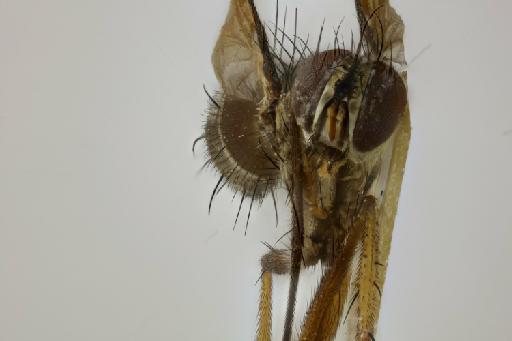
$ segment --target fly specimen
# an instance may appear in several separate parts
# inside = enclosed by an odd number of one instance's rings
[[[275,201],[274,190],[283,187],[288,193],[292,222],[290,233],[290,249],[272,249],[261,258],[262,271],[257,340],[264,341],[271,340],[272,308],[272,275],[289,274],[290,282],[283,340],[291,340],[297,288],[302,268],[322,263],[323,275],[297,336],[299,340],[333,340],[338,333],[346,340],[374,340],[392,233],[410,135],[403,40],[404,24],[387,0],[355,0],[362,41],[348,49],[342,48],[336,38],[334,48],[326,51],[312,50],[295,34],[290,37],[276,27],[271,33],[277,46],[271,47],[263,24],[252,0],[231,0],[230,9],[211,58],[222,90],[211,98],[203,137],[206,141],[208,156],[207,164],[212,165],[219,171],[220,177],[211,199],[226,185],[242,195],[241,205],[247,199],[251,205],[270,194]],[[293,50],[284,48],[285,39],[291,43]]]

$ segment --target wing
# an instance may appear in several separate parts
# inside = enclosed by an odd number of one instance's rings
[[[380,173],[372,187],[372,195],[378,199],[380,193],[385,193],[377,202],[375,213],[376,215],[375,224],[369,223],[352,263],[352,268],[349,293],[346,298],[342,322],[342,332],[346,340],[375,340],[376,327],[378,320],[381,298],[387,267],[393,230],[409,144],[411,130],[409,109],[407,104],[394,134],[381,151],[382,159]],[[370,47],[370,55],[392,62],[402,67],[406,66],[403,41],[404,27],[402,19],[390,5],[388,0],[356,0],[356,8],[358,13],[360,25],[364,30],[364,38]],[[400,75],[406,85],[406,72],[401,70]]]
[[[206,141],[208,158],[207,164],[213,164],[220,173],[220,179],[212,194],[211,201],[226,183],[236,192],[242,193],[242,202],[246,197],[252,201],[266,196],[275,185],[279,173],[271,156],[272,142],[267,139],[263,139],[260,133],[260,116],[269,112],[269,104],[274,103],[280,92],[280,81],[273,62],[264,29],[252,0],[232,0],[212,56],[213,67],[222,89],[216,98],[210,97],[211,102],[204,130],[204,137]]]
[[[385,195],[377,202],[375,212],[375,219],[368,218],[365,232],[353,260],[349,291],[345,302],[345,307],[341,321],[342,332],[345,336],[344,340],[375,340],[375,336],[379,314],[382,292],[384,285],[393,230],[410,138],[410,116],[407,108],[392,138],[389,142],[387,154],[384,152],[383,167],[373,189],[374,194],[383,190]]]
[[[349,291],[345,301],[343,315],[340,322],[341,330],[344,340],[357,340],[374,341],[379,314],[382,292],[384,285],[393,230],[409,144],[411,130],[409,109],[407,105],[396,129],[392,136],[381,151],[381,167],[379,176],[376,178],[370,194],[379,199],[376,204],[374,224],[370,218],[352,263]],[[390,5],[388,0],[356,0],[356,6],[358,13],[361,27],[368,23],[364,37],[374,54],[380,53],[382,59],[387,59],[400,66],[406,66],[403,41],[404,26],[400,17]],[[406,73],[401,71],[400,75],[406,85]],[[379,193],[385,193],[381,198]]]
[[[404,25],[401,18],[389,3],[389,0],[356,0],[356,8],[358,15],[360,27],[364,32],[364,37],[371,50],[371,54],[375,57],[381,56],[382,59],[390,60],[402,66],[406,65],[403,41],[404,29]]]
[[[222,28],[212,56],[212,61],[216,75],[226,96],[258,102],[267,96],[273,98],[279,96],[280,88],[280,82],[270,52],[265,32],[252,0],[232,0],[225,23]]]

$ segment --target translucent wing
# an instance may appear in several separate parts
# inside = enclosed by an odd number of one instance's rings
[[[207,164],[213,164],[220,173],[220,179],[212,194],[211,201],[226,183],[236,192],[242,193],[242,203],[245,198],[252,200],[263,198],[276,185],[278,170],[270,153],[272,141],[261,138],[259,126],[261,113],[267,111],[267,104],[279,96],[280,84],[269,50],[265,32],[252,0],[232,0],[212,56],[213,67],[222,89],[215,99],[211,98],[211,104],[204,129],[204,136],[206,140],[208,156]]]
[[[410,116],[407,108],[392,138],[388,143],[387,150],[383,155],[383,162],[381,172],[373,188],[373,193],[383,191],[383,196],[377,202],[375,212],[375,218],[368,217],[365,233],[359,245],[355,256],[352,262],[352,268],[349,293],[346,298],[344,311],[341,320],[342,332],[345,336],[344,340],[375,340],[375,336],[379,314],[382,291],[383,290],[394,224],[410,138]]]
[[[225,94],[231,97],[259,102],[266,95],[273,95],[280,90],[278,77],[269,50],[264,28],[255,9],[253,1],[247,0],[232,0],[227,17],[213,52],[212,61],[216,75],[221,84]]]
[[[404,25],[401,18],[389,3],[389,0],[356,0],[356,9],[358,14],[361,30],[366,26],[364,37],[371,49],[372,54],[377,57],[380,53],[382,58],[386,59],[403,66],[406,64],[405,57],[403,40],[404,30]]]
[[[259,70],[262,68],[262,55],[256,42],[255,33],[255,26],[250,9],[246,1],[238,1],[234,0],[231,3],[228,15],[217,42],[212,57],[212,61],[216,75],[225,93],[234,97],[248,100],[261,99],[263,94],[263,89]]]
[[[379,313],[382,291],[384,284],[393,230],[410,138],[410,114],[407,106],[393,135],[380,151],[381,163],[381,169],[369,194],[378,198],[375,211],[375,219],[369,219],[366,230],[352,263],[352,269],[349,292],[346,298],[343,314],[340,322],[342,326],[341,330],[345,340],[375,340],[375,336]],[[367,24],[364,37],[370,47],[373,55],[380,54],[382,59],[387,59],[400,66],[406,66],[403,40],[404,26],[400,17],[390,5],[388,0],[356,0],[356,7],[358,12],[361,28]],[[406,72],[401,72],[401,76],[406,83]]]

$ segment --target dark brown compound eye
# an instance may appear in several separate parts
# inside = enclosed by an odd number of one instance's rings
[[[236,191],[243,193],[246,197],[260,198],[264,197],[270,189],[274,188],[279,171],[277,163],[274,159],[270,143],[261,132],[259,124],[259,114],[256,104],[250,100],[225,97],[223,101],[218,103],[219,107],[212,105],[208,113],[204,135],[206,140],[208,156],[208,162],[214,165],[221,174],[220,185],[227,184]]]
[[[400,76],[389,66],[381,62],[376,62],[373,66],[368,85],[364,94],[353,132],[353,144],[356,149],[362,152],[371,151],[386,141],[393,133],[399,121],[407,103],[407,94],[405,86]]]

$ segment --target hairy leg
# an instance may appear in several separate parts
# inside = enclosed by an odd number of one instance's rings
[[[263,272],[261,280],[262,283],[261,286],[259,307],[258,320],[257,336],[256,341],[271,341],[272,323],[272,276],[271,272]]]
[[[308,323],[303,326],[303,331],[300,340],[334,340],[339,326],[341,322],[342,315],[347,304],[347,300],[346,299],[348,294],[350,282],[350,277],[346,275],[339,289],[332,297],[331,301],[325,306],[323,311],[317,310],[316,312],[310,311],[307,315],[317,314],[319,318],[314,318],[312,317],[307,319]]]
[[[300,338],[301,341],[322,341],[333,340],[336,335],[340,320],[341,315],[344,309],[343,306],[347,298],[348,288],[351,281],[350,268],[358,247],[364,239],[368,229],[373,229],[375,221],[375,215],[374,206],[375,202],[373,198],[368,197],[363,200],[352,225],[348,232],[343,247],[332,265],[323,277],[315,295],[313,302],[310,304],[302,330]]]
[[[272,317],[272,274],[287,274],[290,270],[290,251],[272,249],[261,258],[261,264],[262,270],[260,298],[259,306],[257,336],[256,341],[271,341]]]
[[[375,341],[374,335],[379,312],[383,279],[381,268],[378,257],[379,253],[379,235],[376,221],[369,219],[366,225],[366,230],[359,248],[358,255],[356,261],[356,269],[352,286],[352,291],[358,294],[357,295],[353,305],[357,307],[353,312],[356,317],[352,319],[355,332],[355,335],[351,335],[355,340],[368,341]]]

